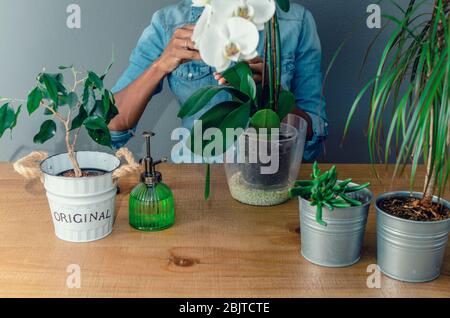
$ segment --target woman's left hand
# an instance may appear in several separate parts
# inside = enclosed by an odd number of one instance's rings
[[[258,84],[262,82],[262,77],[263,69],[264,65],[263,60],[261,57],[257,57],[247,62],[251,69],[253,73],[253,78],[257,85]],[[221,86],[227,84],[226,80],[225,79],[222,75],[223,74],[215,72],[214,75],[215,78]]]

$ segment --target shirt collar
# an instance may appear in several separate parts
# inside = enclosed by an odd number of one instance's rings
[[[198,20],[202,13],[204,9],[204,7],[197,7],[191,6],[191,11],[190,22],[196,22]]]

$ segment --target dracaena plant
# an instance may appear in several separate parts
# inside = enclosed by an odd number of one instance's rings
[[[228,85],[205,86],[195,93],[182,105],[178,117],[183,119],[204,111],[198,122],[202,133],[211,128],[221,129],[222,136],[226,136],[226,129],[242,130],[250,126],[256,129],[265,129],[280,128],[281,122],[295,107],[295,96],[289,91],[281,88],[281,40],[276,5],[286,12],[290,9],[290,0],[215,0],[205,1],[199,0],[192,3],[196,6],[205,6],[204,10],[194,30],[193,39],[204,62],[221,72]],[[253,78],[252,71],[245,61],[255,58],[257,54],[257,47],[260,40],[259,30],[264,30],[264,69],[261,83],[257,84]],[[216,95],[223,92],[227,93],[231,96],[231,100],[217,104],[204,113],[205,108]],[[210,169],[208,164],[205,197],[209,196],[209,181]],[[224,140],[223,152],[233,144],[233,140]],[[201,156],[207,143],[203,143]],[[197,129],[195,124],[192,132]]]
[[[336,209],[354,207],[363,205],[363,202],[351,197],[351,193],[363,190],[370,186],[370,183],[366,183],[361,185],[351,186],[352,179],[348,179],[338,182],[336,166],[334,166],[329,170],[322,173],[316,161],[313,165],[313,171],[311,175],[311,180],[306,180],[296,181],[293,188],[289,190],[290,197],[297,197],[299,196],[306,200],[309,200],[311,205],[316,207],[316,221],[323,226],[327,226],[327,223],[323,221],[323,208],[325,207],[332,211]]]
[[[450,0],[417,1],[410,0],[409,4],[400,17],[384,16],[396,26],[385,47],[374,79],[368,83],[355,100],[349,115],[346,130],[363,96],[371,90],[370,115],[368,126],[368,142],[371,161],[388,161],[391,150],[395,145],[396,165],[394,176],[405,169],[406,164],[411,164],[411,187],[413,186],[418,166],[422,159],[426,162],[427,175],[423,188],[424,196],[422,202],[425,206],[430,205],[434,191],[441,197],[448,184],[450,169],[450,104],[449,100],[450,76],[449,46],[450,34]],[[384,132],[383,117],[389,110],[391,115],[386,136],[383,140]]]
[[[0,109],[0,138],[7,129],[12,130],[16,125],[21,108],[20,103],[26,103],[29,116],[42,109],[47,118],[41,125],[39,131],[33,138],[34,143],[42,144],[53,138],[56,134],[59,122],[63,128],[67,150],[76,177],[82,177],[82,172],[76,157],[75,147],[81,129],[85,128],[92,140],[101,145],[111,147],[111,139],[108,124],[118,113],[112,93],[104,87],[103,81],[111,66],[110,64],[105,74],[100,76],[90,70],[85,74],[77,71],[73,66],[67,67],[59,66],[60,73],[55,74],[41,73],[37,76],[36,85],[31,91],[26,100],[21,100],[2,98],[0,102],[6,102]],[[62,72],[70,72],[73,77],[71,85],[67,86]],[[13,105],[18,105],[15,111]]]

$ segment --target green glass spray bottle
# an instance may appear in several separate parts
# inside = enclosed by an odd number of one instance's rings
[[[155,167],[162,162],[167,161],[167,159],[154,162],[151,156],[151,138],[156,134],[147,132],[143,134],[146,142],[147,156],[143,159],[145,171],[141,176],[141,183],[132,190],[129,200],[129,223],[134,228],[143,231],[158,231],[166,229],[172,226],[175,220],[174,207],[174,197],[170,188],[162,182],[162,177],[161,173],[155,170]]]

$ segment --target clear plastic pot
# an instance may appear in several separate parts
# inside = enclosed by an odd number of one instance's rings
[[[271,135],[259,133],[248,129],[228,152],[225,167],[229,189],[233,198],[242,203],[259,206],[270,206],[284,203],[289,199],[288,190],[292,183],[297,179],[302,160],[306,137],[307,125],[306,121],[295,115],[289,115],[282,125],[277,135]]]

